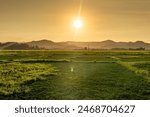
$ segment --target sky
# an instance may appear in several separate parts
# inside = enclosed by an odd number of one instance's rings
[[[21,42],[26,42],[35,40],[48,39],[56,42],[65,41],[101,41],[105,40],[124,41],[126,42],[131,41],[144,41],[150,43],[150,0],[0,0],[0,42],[14,41]],[[83,23],[83,26],[79,29],[73,28],[73,21],[79,16]]]

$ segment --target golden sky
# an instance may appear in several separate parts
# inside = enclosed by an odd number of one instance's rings
[[[24,42],[34,40],[48,39],[54,41],[101,41],[109,39],[116,41],[135,41],[139,40],[147,42],[150,42],[150,0],[0,0],[0,42],[13,41],[17,41]],[[81,10],[80,14],[80,18],[83,23],[83,27],[77,30],[73,26],[73,22],[79,14],[79,9]]]

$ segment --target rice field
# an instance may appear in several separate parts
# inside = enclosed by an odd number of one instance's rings
[[[150,98],[150,51],[139,51],[117,50],[119,51],[111,50],[89,50],[81,51],[83,50],[65,51],[57,51],[42,50],[38,51],[0,51],[0,99],[2,100],[7,99],[18,100],[22,99],[27,100],[83,100],[136,100],[149,100]]]

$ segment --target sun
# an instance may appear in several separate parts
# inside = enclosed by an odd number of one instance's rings
[[[77,29],[81,28],[83,26],[83,22],[79,19],[81,18],[78,18],[73,21],[73,26]]]

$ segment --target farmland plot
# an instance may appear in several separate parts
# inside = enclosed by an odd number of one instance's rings
[[[150,51],[112,51],[108,50],[98,51],[94,51],[1,51],[0,54],[0,99],[60,99],[58,100],[68,99],[72,100],[76,99],[80,99],[84,100],[89,99],[91,100],[96,99],[134,99],[150,99]]]

